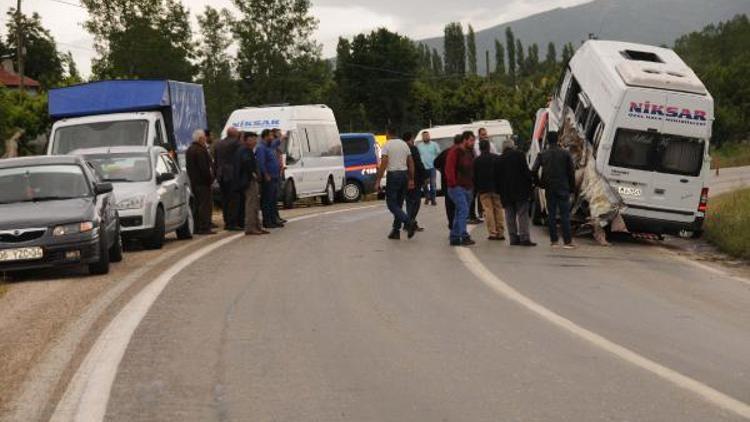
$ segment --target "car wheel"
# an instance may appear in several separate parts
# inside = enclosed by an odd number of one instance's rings
[[[360,201],[363,195],[363,189],[361,185],[358,181],[354,180],[347,180],[343,190],[343,198],[345,202],[351,203]]]
[[[121,235],[120,230],[119,219],[117,223],[117,228],[115,234],[115,240],[112,246],[109,251],[109,258],[110,262],[121,262],[123,259],[123,244]]]
[[[329,205],[333,205],[335,201],[335,190],[332,181],[329,179],[326,189],[326,194],[325,195],[322,199],[323,204],[329,206]]]
[[[89,264],[88,268],[91,275],[104,275],[109,273],[110,263],[109,248],[107,244],[107,238],[103,233],[100,238],[99,249],[100,249],[99,256],[99,260],[93,263]]]
[[[165,216],[163,208],[160,206],[157,210],[154,228],[149,236],[143,239],[142,242],[145,248],[155,250],[161,249],[163,247],[165,236]]]
[[[176,232],[178,240],[188,240],[193,238],[194,230],[194,215],[192,210],[192,206],[188,206],[188,212],[184,223]]]
[[[283,199],[283,205],[284,209],[293,209],[296,201],[296,188],[293,181],[289,180],[284,184]]]

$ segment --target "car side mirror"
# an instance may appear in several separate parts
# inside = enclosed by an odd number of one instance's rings
[[[176,176],[172,173],[165,173],[157,175],[156,179],[156,183],[160,185],[161,184],[168,181],[175,180]]]
[[[95,186],[95,191],[96,195],[101,195],[109,193],[113,191],[113,187],[112,183],[96,183]]]

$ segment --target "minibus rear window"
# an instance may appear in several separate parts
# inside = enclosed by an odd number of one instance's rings
[[[653,170],[652,155],[655,142],[658,134],[654,133],[623,129],[619,129],[614,144],[612,153],[610,159],[610,165],[618,167],[645,170]]]
[[[610,166],[690,176],[699,176],[702,168],[705,149],[705,141],[700,139],[626,129],[618,129],[610,159]]]
[[[692,176],[698,176],[703,166],[703,161],[705,149],[705,142],[699,139],[668,135],[662,135],[657,146],[658,168],[660,172]]]
[[[370,143],[368,138],[354,138],[342,139],[342,143],[343,147],[344,155],[358,155],[367,154],[370,150]]]

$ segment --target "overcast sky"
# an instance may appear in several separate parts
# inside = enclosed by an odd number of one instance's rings
[[[313,0],[313,14],[321,21],[315,38],[323,45],[324,57],[334,56],[338,36],[348,36],[379,27],[385,27],[417,39],[441,35],[445,24],[454,21],[460,21],[466,24],[471,23],[477,30],[557,7],[564,7],[584,3],[590,0],[407,0]],[[36,11],[41,15],[45,26],[49,28],[56,39],[60,50],[72,52],[81,71],[87,76],[90,71],[90,62],[95,53],[92,48],[92,38],[80,25],[86,20],[86,10],[70,4],[78,4],[77,0],[23,0],[22,10],[26,13]],[[195,20],[195,15],[201,13],[205,5],[232,8],[230,0],[182,0],[189,7]],[[7,8],[16,6],[16,0],[0,0],[0,33],[4,34]]]

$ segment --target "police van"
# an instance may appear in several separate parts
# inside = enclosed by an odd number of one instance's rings
[[[676,53],[669,49],[623,42],[589,40],[576,52],[562,76],[556,93],[547,109],[538,113],[534,136],[529,162],[534,163],[534,155],[544,147],[546,135],[552,131],[561,131],[565,122],[571,122],[592,148],[597,171],[621,198],[624,205],[622,215],[629,231],[639,233],[696,235],[701,232],[708,199],[707,177],[710,170],[709,145],[714,117],[714,100],[700,79]]]
[[[333,203],[345,184],[345,170],[342,144],[333,111],[325,105],[302,105],[298,106],[280,105],[245,108],[233,112],[229,118],[222,136],[226,136],[227,131],[231,126],[242,132],[255,132],[259,134],[265,129],[281,129],[284,135],[281,146],[286,167],[283,184],[281,198],[286,208],[291,208],[298,199],[320,197],[325,205],[329,205]]]

